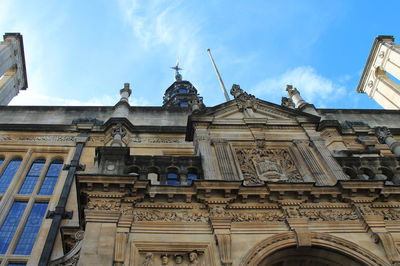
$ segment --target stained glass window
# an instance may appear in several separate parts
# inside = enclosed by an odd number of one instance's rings
[[[7,189],[12,179],[17,171],[21,161],[20,159],[14,159],[10,161],[7,166],[0,178],[0,193],[4,193]]]
[[[178,175],[175,173],[168,173],[167,178],[167,184],[170,185],[178,185],[180,184]]]
[[[197,174],[193,173],[189,173],[188,175],[188,179],[187,181],[188,185],[191,185],[193,180],[196,180],[197,178]]]
[[[38,194],[41,195],[52,195],[55,186],[57,182],[58,178],[59,175],[63,165],[63,161],[61,160],[54,160],[50,165],[46,174],[46,176],[43,182],[39,192]]]
[[[33,191],[39,177],[42,171],[43,167],[45,163],[45,160],[39,159],[41,160],[36,160],[33,162],[29,171],[25,178],[24,182],[20,189],[19,194],[31,194]]]
[[[24,211],[27,204],[26,202],[14,202],[3,224],[0,229],[0,254],[5,254],[11,241],[13,237],[19,222],[22,216]]]
[[[47,209],[47,203],[35,203],[32,209],[25,226],[21,236],[20,237],[16,248],[14,254],[26,255],[30,255],[35,241],[40,228],[42,221]]]

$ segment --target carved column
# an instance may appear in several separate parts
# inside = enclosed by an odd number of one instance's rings
[[[202,166],[204,170],[204,179],[215,179],[217,178],[215,162],[211,147],[210,138],[209,134],[208,133],[205,129],[196,129],[194,140],[196,144],[196,148],[198,153],[200,154],[202,162]]]
[[[326,174],[321,166],[319,161],[316,158],[312,151],[310,146],[309,145],[309,141],[293,141],[307,165],[311,173],[317,184],[318,185],[332,185],[333,183],[330,179]]]
[[[211,141],[215,149],[216,157],[219,168],[219,170],[223,180],[239,180],[238,175],[232,164],[233,160],[232,154],[228,141],[221,139],[216,139]]]
[[[391,133],[387,127],[379,127],[375,128],[375,134],[381,144],[387,144],[392,152],[393,153],[397,156],[400,156],[400,142],[396,141],[393,137]]]

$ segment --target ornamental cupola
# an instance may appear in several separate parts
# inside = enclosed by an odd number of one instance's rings
[[[195,87],[188,81],[182,80],[182,76],[179,72],[180,69],[178,62],[175,67],[170,68],[175,70],[175,81],[165,92],[163,100],[163,107],[181,107],[186,108],[190,107],[192,102],[200,103],[200,105],[204,106],[202,99],[199,95]]]

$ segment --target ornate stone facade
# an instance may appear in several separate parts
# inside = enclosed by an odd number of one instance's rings
[[[167,90],[164,107],[131,107],[128,100],[131,91],[127,83],[121,91],[121,100],[113,107],[0,107],[0,233],[11,230],[11,241],[0,247],[0,266],[16,263],[31,265],[208,265],[294,265],[296,260],[306,265],[396,265],[400,263],[398,247],[400,243],[400,163],[397,152],[400,139],[400,112],[384,110],[344,110],[318,109],[301,98],[298,90],[288,85],[289,98],[283,101],[281,106],[261,100],[234,85],[231,92],[235,99],[213,107],[205,107],[193,86],[179,76],[179,80]],[[18,254],[18,244],[28,223],[36,228],[36,241],[25,254]],[[51,123],[47,123],[46,117],[52,117]]]

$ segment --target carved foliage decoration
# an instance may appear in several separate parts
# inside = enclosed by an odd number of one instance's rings
[[[270,210],[272,211],[254,212],[232,212],[232,221],[235,222],[252,222],[259,223],[270,222],[283,221],[285,220],[285,216],[282,211],[278,210]]]
[[[119,211],[121,205],[120,200],[116,199],[110,199],[94,198],[90,198],[87,207],[87,209],[92,210],[114,211]]]
[[[205,212],[198,211],[176,210],[157,210],[155,209],[139,210],[138,209],[134,211],[134,221],[137,222],[159,221],[164,222],[185,222],[204,223],[208,223],[209,218],[209,214]]]
[[[309,210],[300,210],[300,214],[303,216],[308,217],[310,221],[352,221],[359,220],[359,219],[356,213],[355,213],[350,209],[313,209]]]
[[[297,182],[303,181],[301,176],[296,167],[294,162],[287,149],[279,149],[277,148],[271,149],[257,145],[257,147],[241,148],[236,148],[235,150],[245,183],[246,184],[260,184],[266,181],[274,181]]]

